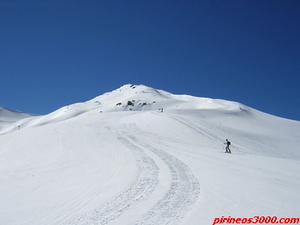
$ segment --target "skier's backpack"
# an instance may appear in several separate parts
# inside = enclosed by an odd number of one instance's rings
[[[231,145],[231,143],[232,142],[228,141],[228,145]]]

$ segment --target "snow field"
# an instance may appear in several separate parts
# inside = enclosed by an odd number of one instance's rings
[[[98,224],[121,225],[212,224],[214,218],[226,217],[249,218],[256,216],[299,217],[300,195],[300,162],[299,142],[300,132],[300,123],[266,114],[237,103],[220,100],[175,95],[143,86],[127,85],[86,102],[63,107],[48,115],[29,117],[19,120],[15,113],[5,111],[5,117],[1,123],[0,140],[0,224],[19,225],[68,225]],[[232,154],[224,154],[224,141],[227,137],[232,143]],[[133,105],[125,105],[130,101],[135,100]],[[138,103],[151,103],[144,106]],[[8,124],[7,117],[12,118]],[[116,105],[119,101],[123,105]],[[163,106],[164,111],[159,110]]]

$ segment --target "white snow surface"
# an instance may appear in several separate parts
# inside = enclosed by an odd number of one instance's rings
[[[24,118],[30,117],[34,115],[32,115],[24,113],[14,110],[9,109],[2,107],[0,107],[0,130],[7,125],[10,125],[15,122]]]
[[[259,111],[236,102],[183,95],[176,95],[142,85],[132,85],[128,84],[86,102],[69,105],[43,116],[32,116],[11,111],[0,114],[0,225],[85,225],[89,224],[132,225],[148,225],[181,224],[187,225],[212,224],[214,219],[222,217],[251,218],[255,216],[299,217],[300,199],[300,122],[276,117]],[[232,154],[224,154],[224,142],[227,137],[232,143],[231,148]]]

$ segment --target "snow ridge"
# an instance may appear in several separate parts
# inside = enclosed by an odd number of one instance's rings
[[[14,110],[2,107],[0,107],[0,131],[1,129],[1,128],[11,124],[19,120],[30,117],[33,117],[34,115],[24,113]]]
[[[94,112],[107,113],[125,111],[152,111],[157,112],[193,109],[210,110],[219,109],[235,112],[247,111],[249,108],[239,103],[215,99],[194,97],[187,95],[175,95],[165,91],[152,88],[142,85],[137,85],[127,84],[113,91],[101,95],[91,100],[81,103],[76,103],[62,107],[49,114],[41,116],[34,116],[27,114],[9,110],[0,109],[0,134],[17,131],[20,129],[36,126],[41,126],[51,123],[55,123],[67,120],[88,113]]]

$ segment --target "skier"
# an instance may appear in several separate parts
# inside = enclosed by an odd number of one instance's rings
[[[226,138],[226,143],[223,143],[227,145],[226,146],[225,151],[226,149],[225,153],[231,153],[231,151],[229,147],[231,144],[231,142],[227,139]]]

